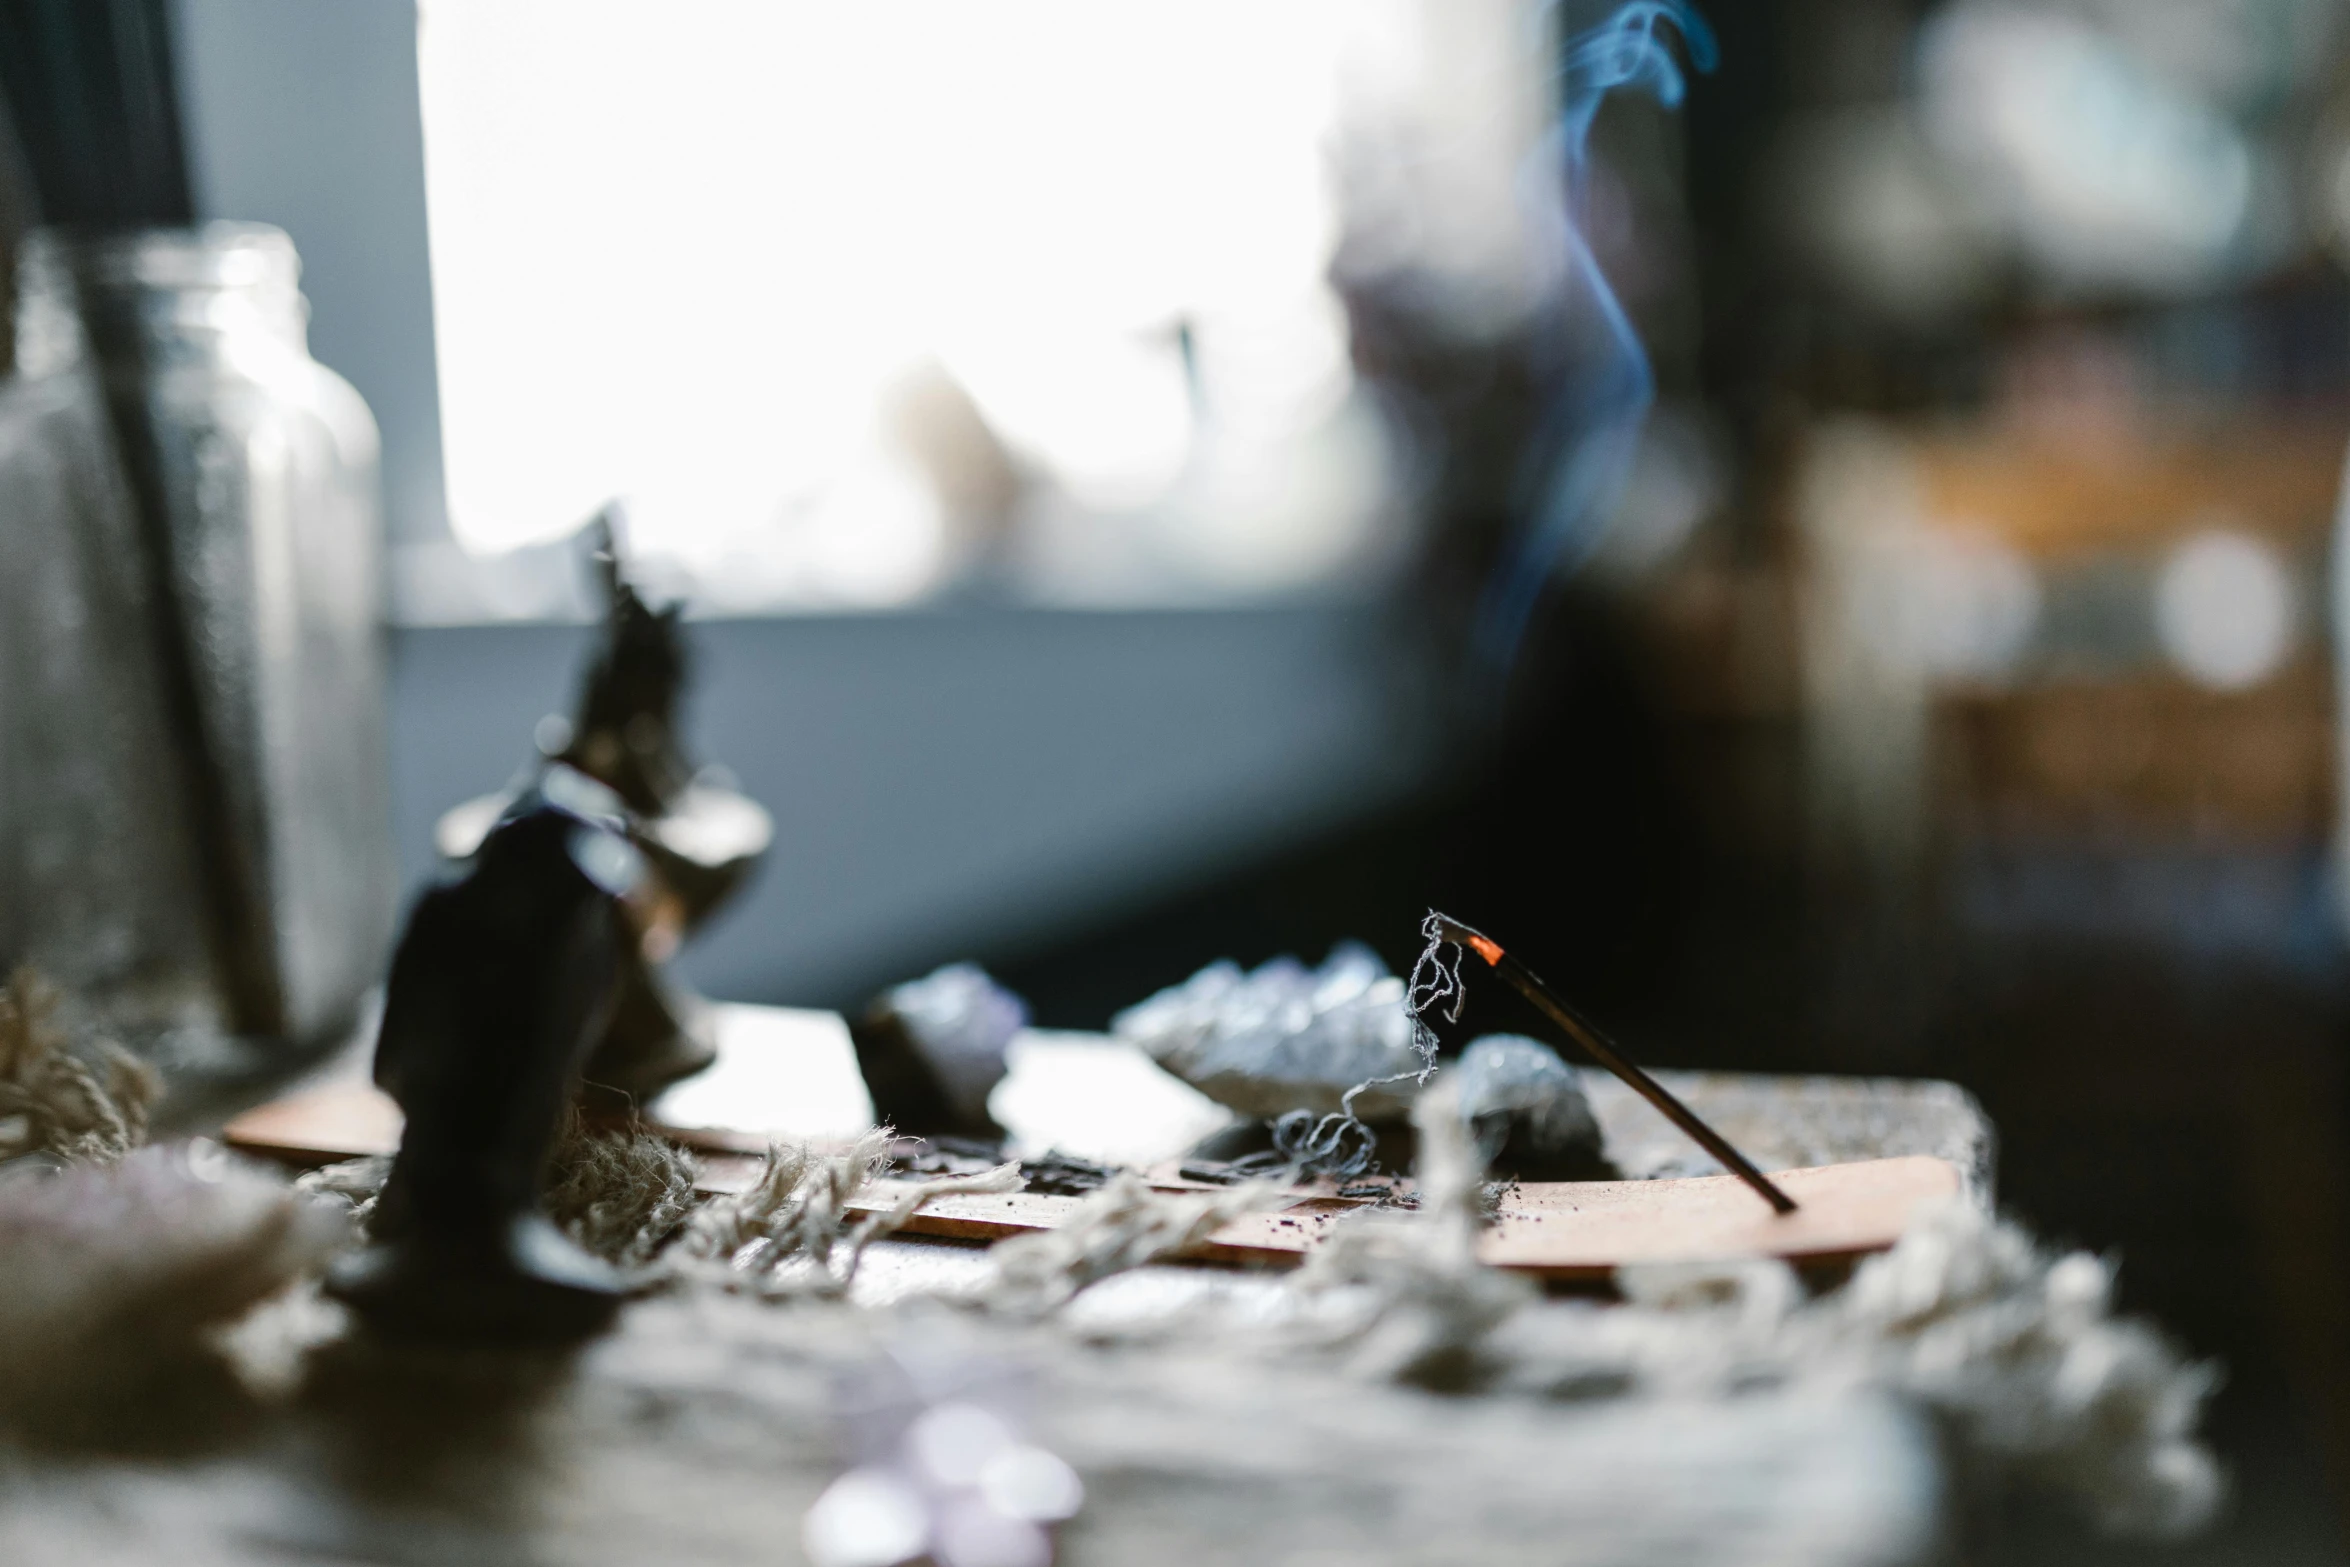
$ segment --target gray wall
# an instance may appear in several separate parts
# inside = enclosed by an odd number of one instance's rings
[[[1412,724],[1370,611],[1327,607],[1253,611],[1095,614],[983,611],[697,623],[698,695],[688,728],[699,759],[724,763],[778,818],[778,843],[759,883],[687,956],[686,971],[711,994],[734,999],[843,1004],[947,957],[1005,952],[1206,877],[1294,836],[1339,823],[1397,797],[1423,775],[1431,748]],[[531,726],[547,711],[568,711],[586,630],[558,625],[409,629],[395,638],[395,807],[403,870],[412,884],[431,871],[430,826],[443,808],[503,783],[529,755]]]

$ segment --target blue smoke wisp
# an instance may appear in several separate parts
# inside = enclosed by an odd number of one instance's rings
[[[1519,480],[1527,520],[1504,554],[1479,606],[1475,638],[1476,662],[1496,684],[1506,676],[1543,591],[1552,580],[1580,568],[1604,536],[1609,506],[1619,493],[1654,395],[1653,375],[1643,346],[1585,239],[1580,221],[1589,129],[1607,93],[1621,87],[1646,88],[1666,107],[1678,106],[1687,91],[1684,73],[1662,35],[1668,28],[1680,35],[1692,66],[1710,72],[1718,56],[1711,29],[1687,0],[1627,0],[1603,23],[1570,39],[1561,54],[1560,107],[1544,167],[1542,202],[1566,204],[1555,230],[1563,264],[1544,361],[1536,369],[1546,391]],[[1537,13],[1541,25],[1551,26],[1560,0],[1546,0]],[[1563,176],[1563,193],[1550,186],[1552,171]]]

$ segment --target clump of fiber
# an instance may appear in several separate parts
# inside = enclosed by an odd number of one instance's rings
[[[995,1272],[982,1297],[990,1307],[1017,1315],[1041,1316],[1056,1309],[1099,1280],[1190,1249],[1239,1216],[1285,1205],[1288,1199],[1272,1181],[1256,1181],[1204,1194],[1156,1192],[1136,1173],[1125,1170],[1091,1195],[1058,1227],[1003,1239],[990,1250]]]
[[[575,1111],[568,1114],[549,1162],[542,1200],[547,1217],[583,1248],[617,1266],[632,1270],[652,1264],[683,1232],[697,1202],[698,1163],[691,1153],[639,1128],[592,1127]],[[293,1184],[307,1195],[340,1200],[362,1239],[395,1162],[389,1155],[354,1158],[304,1173]]]
[[[550,1176],[543,1200],[548,1217],[584,1249],[617,1266],[631,1269],[646,1266],[681,1232],[694,1209],[697,1166],[692,1154],[642,1129],[596,1129],[587,1127],[576,1113],[571,1114],[550,1166]]]
[[[202,1349],[206,1332],[230,1323],[319,1265],[344,1237],[343,1217],[293,1191],[274,1175],[239,1164],[207,1144],[140,1149],[108,1165],[86,1163],[0,1181],[0,1422],[23,1415],[43,1424],[82,1402],[128,1390],[162,1368],[187,1362]]]
[[[863,1202],[889,1163],[894,1131],[880,1126],[840,1149],[827,1151],[800,1144],[771,1143],[760,1176],[743,1192],[716,1198],[693,1214],[667,1260],[677,1275],[776,1297],[805,1296],[836,1298],[846,1295],[868,1246],[901,1227],[928,1198],[958,1192],[1003,1192],[1019,1190],[1023,1181],[1016,1161],[979,1173],[904,1184],[886,1208]],[[862,1217],[852,1221],[852,1207],[865,1209]]]
[[[1520,1313],[1488,1340],[1503,1385],[1560,1398],[1611,1396],[1733,1397],[1764,1389],[1833,1394],[1864,1388],[1893,1392],[1933,1414],[1957,1453],[1980,1476],[2071,1501],[2111,1532],[2176,1537],[2205,1525],[2225,1498],[2224,1476],[2195,1433],[2202,1405],[2217,1382],[2216,1368],[2187,1359],[2148,1323],[2112,1315],[2113,1266],[2096,1255],[2047,1251],[2019,1226],[1956,1200],[1921,1208],[1893,1250],[1862,1262],[1845,1286],[1811,1297],[1785,1263],[1764,1259],[1698,1264],[1654,1264],[1617,1270],[1622,1306],[1549,1303]]]
[[[57,1018],[58,993],[28,966],[19,969],[0,992],[0,1160],[41,1154],[67,1164],[110,1164],[145,1142],[150,1109],[161,1092],[161,1081],[151,1067],[109,1040],[88,1041],[79,1053]]]
[[[772,1293],[838,1294],[847,1283],[833,1268],[834,1253],[850,1227],[850,1201],[887,1166],[892,1133],[886,1127],[868,1132],[840,1151],[823,1153],[805,1144],[771,1143],[759,1177],[745,1191],[713,1200],[691,1216],[671,1258],[682,1272],[715,1282]]]
[[[1461,1113],[1457,1083],[1442,1080],[1415,1105],[1413,1118],[1418,1134],[1418,1206],[1407,1214],[1368,1212],[1337,1226],[1304,1266],[1293,1287],[1312,1305],[1319,1332],[1333,1345],[1349,1347],[1359,1370],[1444,1389],[1464,1387],[1485,1371],[1487,1338],[1537,1293],[1525,1280],[1482,1265],[1476,1254],[1479,1235],[1487,1219],[1483,1151]]]

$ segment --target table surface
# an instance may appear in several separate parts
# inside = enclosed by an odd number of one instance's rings
[[[299,1393],[266,1403],[217,1383],[152,1405],[99,1441],[26,1450],[0,1466],[0,1561],[512,1563],[798,1562],[804,1512],[839,1467],[831,1399],[837,1376],[896,1345],[921,1344],[1021,1368],[1038,1436],[1075,1466],[1088,1485],[1087,1508],[1063,1533],[1063,1560],[1133,1567],[1211,1562],[1892,1563],[1932,1559],[1945,1494],[1932,1437],[1915,1414],[1873,1395],[1563,1402],[1434,1393],[1362,1378],[1309,1355],[1273,1359],[1201,1336],[1114,1350],[1088,1341],[1123,1312],[1162,1311],[1170,1298],[1241,1300],[1278,1282],[1232,1271],[1158,1265],[1096,1286],[1059,1327],[1012,1324],[922,1298],[983,1274],[984,1251],[902,1239],[873,1249],[850,1304],[774,1304],[704,1292],[633,1303],[613,1332],[569,1357],[394,1350],[346,1339],[318,1351]],[[1941,1083],[1663,1073],[1666,1082],[1768,1168],[1920,1153],[1949,1159],[1987,1201],[1992,1135],[1969,1096]],[[1160,1091],[1098,1039],[1046,1035],[1023,1043],[1020,1084],[1002,1101],[1022,1139],[1056,1141],[1054,1118],[1115,1082],[1159,1139],[1211,1113]],[[1588,1084],[1614,1159],[1632,1175],[1706,1170],[1656,1112],[1610,1081]],[[1535,1309],[1600,1310],[1587,1302],[1547,1302]]]

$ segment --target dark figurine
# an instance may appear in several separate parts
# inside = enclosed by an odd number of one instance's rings
[[[758,803],[695,772],[679,742],[676,708],[690,671],[678,604],[653,609],[626,575],[610,508],[594,521],[595,559],[606,603],[603,637],[583,680],[576,717],[544,747],[554,760],[604,784],[618,796],[631,840],[649,863],[652,913],[642,948],[623,955],[613,1011],[582,1073],[587,1095],[599,1110],[642,1108],[672,1083],[710,1065],[717,1048],[704,1003],[663,967],[666,958],[744,883],[772,840],[772,820]],[[482,830],[504,810],[508,796],[491,796],[459,806],[442,818],[436,837],[441,854],[456,861],[471,854]]]
[[[608,1321],[622,1298],[623,1279],[557,1231],[539,1208],[545,1165],[591,1048],[607,1029],[628,955],[641,940],[645,869],[609,789],[558,763],[510,804],[461,875],[427,891],[414,906],[393,962],[375,1059],[375,1079],[406,1114],[402,1145],[372,1222],[375,1244],[332,1273],[328,1289],[383,1332],[405,1336],[562,1339],[592,1332]]]
[[[675,735],[675,711],[688,671],[680,627],[681,603],[653,610],[627,577],[622,566],[610,508],[591,523],[597,545],[594,556],[606,602],[604,639],[583,683],[578,715],[560,759],[613,788],[631,811],[642,817],[658,817],[670,808],[693,776]]]

